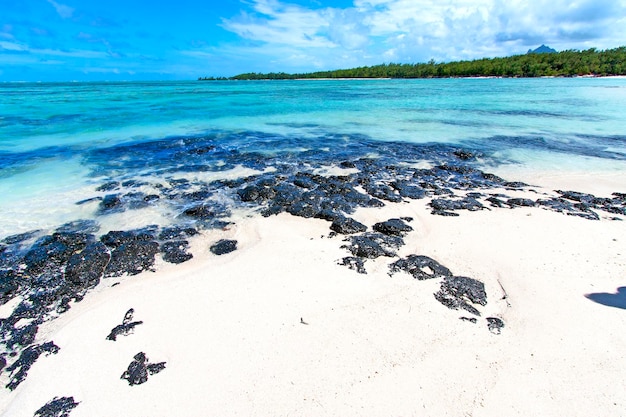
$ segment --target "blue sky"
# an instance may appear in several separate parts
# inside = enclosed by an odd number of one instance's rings
[[[228,76],[246,72],[304,72],[397,62],[447,61],[519,54],[544,43],[558,50],[595,48],[606,49],[626,45],[626,0],[260,0],[103,0],[0,0],[0,81],[141,80],[195,79],[199,76]]]

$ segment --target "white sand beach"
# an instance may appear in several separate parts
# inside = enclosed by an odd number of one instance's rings
[[[626,310],[592,301],[585,294],[614,292],[626,284],[626,221],[610,220],[608,213],[593,221],[535,208],[497,209],[461,213],[459,217],[432,216],[424,199],[377,208],[361,209],[352,217],[369,226],[389,218],[410,216],[412,229],[398,253],[400,257],[413,254],[431,256],[458,276],[472,277],[485,283],[488,299],[475,323],[459,319],[473,315],[445,307],[432,296],[440,287],[441,279],[418,281],[406,273],[388,274],[392,257],[366,261],[367,274],[360,274],[336,262],[349,254],[341,248],[343,236],[329,237],[329,222],[283,214],[267,218],[241,215],[229,230],[214,230],[192,240],[193,259],[179,266],[160,263],[157,271],[119,279],[108,278],[64,315],[42,326],[36,341],[52,341],[61,348],[56,355],[43,356],[32,366],[25,381],[13,393],[5,389],[0,398],[2,416],[29,416],[55,397],[73,397],[78,404],[70,416],[531,416],[623,416],[626,412]],[[165,369],[140,385],[131,386],[120,377],[138,352],[144,352],[151,363],[165,362]],[[144,321],[130,334],[111,341],[105,338],[133,307],[135,320]],[[218,257],[207,251],[210,244],[225,237],[238,240],[238,250]],[[486,317],[499,317],[506,324],[499,335],[488,330]],[[595,185],[582,184],[586,192]],[[601,182],[594,187],[604,192]]]

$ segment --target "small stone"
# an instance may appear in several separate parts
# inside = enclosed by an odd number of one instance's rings
[[[367,226],[351,218],[343,217],[339,217],[334,220],[329,228],[337,233],[344,234],[351,234],[363,232],[367,230]]]
[[[408,257],[399,260],[389,265],[390,271],[390,275],[397,272],[402,271],[409,273],[416,279],[421,280],[450,277],[452,274],[450,270],[433,259],[429,257],[421,255],[409,255]]]
[[[402,219],[394,218],[388,220],[384,222],[377,223],[372,227],[376,231],[382,233],[386,235],[399,236],[405,236],[408,232],[413,231],[413,228],[405,223]]]
[[[34,417],[69,417],[70,412],[76,407],[79,403],[75,401],[73,397],[64,397],[60,398],[56,397],[47,403],[35,412]]]
[[[130,386],[143,384],[148,380],[148,376],[161,372],[165,367],[165,362],[153,364],[148,363],[148,359],[145,354],[145,353],[141,352],[134,356],[134,360],[129,365],[126,371],[122,374],[121,379],[126,379]]]
[[[115,327],[111,330],[110,334],[106,338],[107,340],[116,341],[117,336],[121,335],[125,336],[133,332],[134,328],[139,325],[144,323],[142,321],[138,321],[132,322],[133,317],[134,313],[134,309],[132,308],[126,312],[122,324]]]
[[[217,242],[210,247],[211,252],[216,255],[223,255],[235,251],[237,248],[237,240],[230,240],[222,239]]]
[[[504,322],[500,318],[494,317],[488,317],[486,319],[488,323],[488,328],[491,333],[496,334],[501,334],[501,329],[505,326]]]

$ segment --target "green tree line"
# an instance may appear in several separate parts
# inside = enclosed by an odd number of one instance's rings
[[[284,73],[246,73],[227,78],[200,78],[200,80],[214,80],[218,79],[243,80],[292,79],[347,78],[436,78],[486,76],[501,77],[537,77],[548,76],[565,77],[589,75],[597,76],[626,75],[626,46],[600,51],[594,48],[582,51],[568,50],[556,53],[531,53],[506,57],[437,63],[433,59],[427,63],[407,64],[399,64],[393,63],[347,69],[292,74]]]

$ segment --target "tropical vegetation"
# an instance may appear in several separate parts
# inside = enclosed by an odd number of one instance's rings
[[[594,76],[626,75],[626,45],[615,49],[599,50],[593,48],[581,51],[575,50],[568,50],[555,53],[530,53],[513,56],[441,63],[437,63],[433,60],[426,63],[408,64],[392,63],[348,69],[291,74],[282,72],[276,73],[246,73],[227,78],[223,77],[217,78],[212,77],[200,78],[200,80],[248,80],[293,79],[348,78],[435,78],[458,77],[551,77]]]

